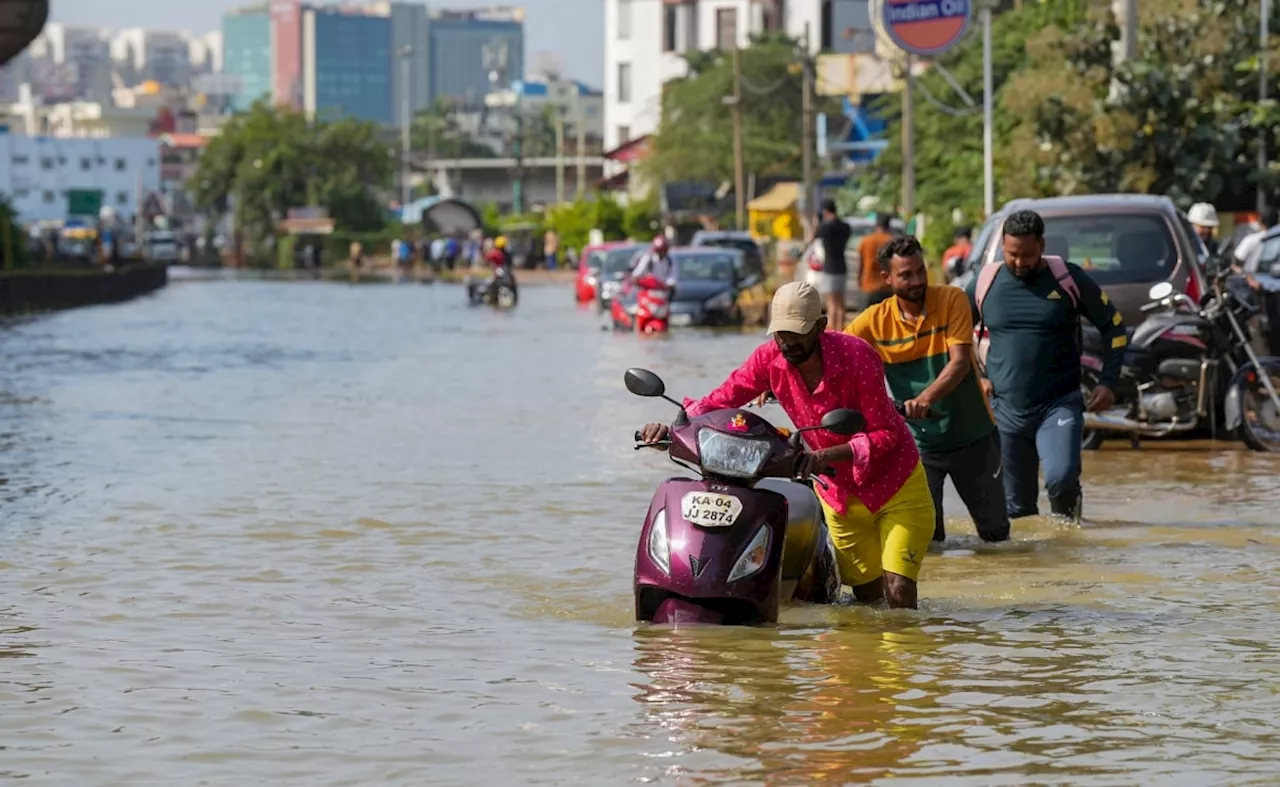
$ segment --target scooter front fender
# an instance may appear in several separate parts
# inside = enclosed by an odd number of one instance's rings
[[[654,494],[637,547],[634,580],[637,620],[651,620],[656,608],[664,599],[673,596],[714,606],[752,607],[758,620],[776,622],[779,602],[782,556],[786,533],[787,499],[777,492],[730,485],[703,479],[671,478],[663,482]],[[727,498],[737,501],[730,507],[739,511],[732,521],[710,528],[685,521],[686,505],[698,499],[724,502]],[[728,578],[762,529],[768,533],[765,564],[746,577]],[[665,562],[652,546],[666,540]],[[665,539],[653,536],[655,528],[665,528]]]

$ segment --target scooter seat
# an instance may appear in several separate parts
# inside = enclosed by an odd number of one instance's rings
[[[770,478],[759,481],[755,486],[781,494],[788,500],[788,519],[783,553],[782,580],[799,580],[812,561],[825,536],[822,510],[816,496],[810,488],[800,483]]]

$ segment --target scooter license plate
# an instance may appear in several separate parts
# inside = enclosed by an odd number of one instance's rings
[[[733,525],[744,510],[741,500],[731,495],[701,492],[691,492],[684,495],[681,502],[682,519],[691,524],[702,527],[727,527]]]
[[[692,315],[688,314],[672,314],[670,317],[670,324],[674,326],[688,326],[692,324]]]

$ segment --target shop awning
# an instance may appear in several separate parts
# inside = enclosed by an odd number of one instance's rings
[[[800,190],[800,185],[793,182],[783,182],[775,185],[766,193],[749,202],[747,208],[752,211],[766,213],[783,213],[794,209],[799,202]]]

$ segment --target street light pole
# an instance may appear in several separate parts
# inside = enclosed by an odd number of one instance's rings
[[[992,10],[990,4],[985,4],[981,10],[983,61],[983,161],[984,183],[984,218],[989,217],[994,213],[995,196],[993,154],[993,76],[992,53]]]
[[[402,211],[407,207],[411,200],[410,181],[410,117],[411,113],[410,94],[410,60],[413,50],[412,46],[406,45],[400,49],[401,61],[401,134],[402,156],[401,179],[401,197]]]
[[[1266,102],[1268,90],[1268,61],[1267,52],[1269,36],[1270,6],[1270,0],[1261,0],[1260,6],[1259,95],[1259,104]],[[1259,179],[1256,202],[1259,214],[1266,206],[1267,200],[1262,176],[1268,165],[1267,145],[1268,141],[1268,133],[1260,134],[1257,156],[1258,175]]]
[[[813,64],[810,57],[810,24],[806,21],[804,29],[802,59],[802,191],[801,206],[803,211],[802,218],[805,242],[811,242],[815,233],[814,218],[816,206],[813,199],[814,195],[813,155],[815,146],[814,135],[813,99],[814,85]]]

